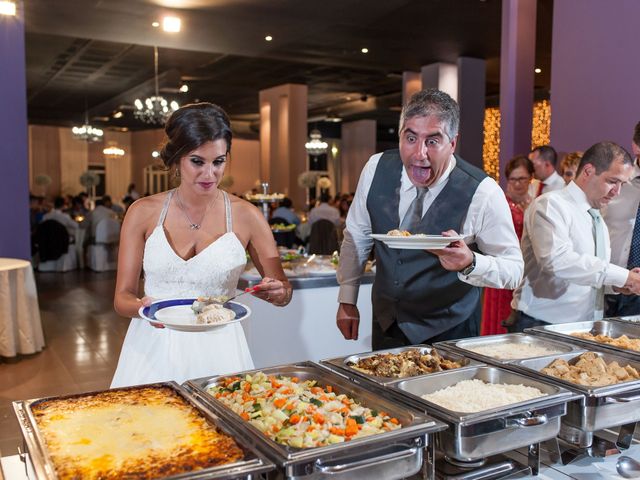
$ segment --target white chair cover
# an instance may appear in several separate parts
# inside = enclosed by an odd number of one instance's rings
[[[88,246],[88,265],[91,270],[98,271],[108,271],[115,270],[117,266],[118,245],[120,233],[120,224],[117,220],[110,218],[105,218],[99,222],[96,228],[95,243]]]

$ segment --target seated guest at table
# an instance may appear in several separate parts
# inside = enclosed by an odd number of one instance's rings
[[[272,214],[272,218],[281,218],[285,220],[290,224],[300,225],[300,219],[293,209],[293,204],[290,198],[284,197],[280,203],[279,207],[274,210]]]
[[[87,240],[91,241],[95,239],[97,226],[102,219],[109,218],[116,218],[116,213],[112,208],[112,201],[110,196],[106,195],[101,198],[96,200],[94,210],[89,213],[87,220],[90,238]]]
[[[308,222],[311,226],[316,221],[322,219],[328,220],[332,222],[337,226],[341,223],[339,210],[329,204],[330,198],[329,193],[321,193],[318,205],[313,208],[309,213],[308,218]]]
[[[531,197],[535,198],[541,194],[560,189],[565,186],[565,180],[556,172],[557,154],[554,148],[549,145],[543,145],[535,148],[530,152],[529,157],[533,164],[534,168],[534,174],[535,180],[530,184],[529,191]]]
[[[509,161],[505,169],[507,180],[506,198],[510,208],[513,222],[518,239],[522,237],[524,213],[531,201],[528,190],[534,170],[531,162],[524,154],[513,158]],[[484,293],[481,335],[488,335],[508,333],[501,323],[508,318],[511,313],[512,290],[485,288]]]
[[[566,154],[561,161],[559,166],[560,174],[564,179],[566,184],[567,184],[574,179],[582,156],[584,152],[577,151]]]
[[[398,228],[412,233],[458,235],[465,237],[440,250],[405,250],[393,249],[375,239],[377,269],[373,289],[373,348],[377,349],[479,335],[480,326],[480,287],[515,288],[522,278],[523,262],[507,201],[496,182],[480,170],[454,155],[457,142],[460,115],[458,105],[447,93],[429,88],[414,94],[401,112],[399,134],[399,150],[391,150],[372,156],[361,173],[355,197],[348,214],[338,273],[340,286],[337,325],[345,339],[358,339],[359,312],[356,305],[360,278],[374,242],[369,233],[383,234]]]
[[[76,233],[79,227],[77,222],[72,219],[69,214],[63,212],[65,202],[64,198],[59,196],[54,199],[54,208],[43,216],[43,221],[50,220],[55,220],[62,224],[67,230],[72,241],[75,240]]]
[[[599,211],[619,194],[623,184],[628,181],[633,169],[632,159],[624,149],[614,143],[603,142],[594,145],[585,152],[581,160],[575,181],[568,184],[564,189],[543,195],[535,200],[526,212],[521,246],[525,263],[524,279],[514,293],[512,305],[515,311],[507,322],[509,331],[514,332],[530,327],[554,323],[563,323],[599,319],[603,317],[605,287],[610,287],[615,291],[636,294],[640,293],[640,273],[610,263],[610,247],[607,227]]]
[[[619,196],[612,200],[603,213],[603,217],[609,229],[611,244],[611,260],[614,264],[628,268],[640,267],[640,205],[640,121],[635,126],[631,145],[634,158],[633,168],[629,184],[624,187]],[[605,317],[619,316],[640,315],[640,296],[621,294],[619,295],[607,295]]]
[[[207,331],[194,333],[155,327],[138,317],[138,310],[155,299],[180,298],[217,295],[233,296],[240,276],[246,265],[246,250],[263,278],[254,296],[278,306],[288,305],[292,291],[283,271],[271,230],[260,210],[246,201],[219,189],[231,148],[232,132],[228,115],[219,107],[209,103],[185,105],[173,113],[165,125],[167,141],[160,154],[164,164],[181,183],[178,188],[137,200],[128,210],[122,227],[114,304],[117,313],[132,318],[111,387],[171,380],[181,383],[186,380],[213,374],[225,374],[253,368],[253,364],[241,324],[235,323]],[[140,293],[138,287],[142,269],[144,273],[144,294]]]

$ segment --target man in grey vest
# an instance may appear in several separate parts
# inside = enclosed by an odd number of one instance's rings
[[[340,286],[337,325],[346,339],[358,339],[359,313],[356,305],[360,278],[371,249],[375,246],[377,269],[372,295],[373,307],[373,348],[378,349],[478,335],[480,319],[479,307],[480,287],[515,289],[522,277],[523,261],[506,198],[495,181],[454,154],[458,136],[459,106],[449,95],[434,88],[416,93],[403,108],[400,120],[399,149],[372,156],[362,171],[353,203],[348,214],[338,273]],[[391,249],[381,242],[371,240],[370,233],[384,233],[399,228],[413,233],[454,235],[458,232],[465,238],[437,251]]]

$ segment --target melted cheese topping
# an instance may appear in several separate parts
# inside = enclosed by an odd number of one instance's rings
[[[134,476],[138,478],[153,478],[236,461],[242,458],[242,452],[231,438],[219,432],[194,408],[170,388],[147,388],[109,391],[93,395],[46,401],[32,406],[39,427],[44,437],[59,478],[120,478]]]

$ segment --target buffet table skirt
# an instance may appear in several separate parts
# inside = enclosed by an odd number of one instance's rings
[[[29,261],[7,258],[0,258],[0,357],[13,357],[19,354],[31,354],[42,350],[45,344],[41,321],[33,270]]]

